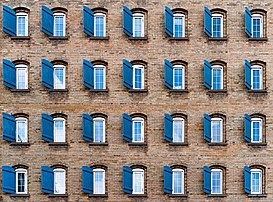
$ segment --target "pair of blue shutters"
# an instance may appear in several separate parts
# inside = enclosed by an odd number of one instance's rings
[[[4,32],[11,36],[16,36],[16,12],[14,10],[7,6],[3,5],[3,14],[2,12],[3,16],[2,18],[3,32]]]
[[[131,63],[128,61],[124,59],[123,60],[123,84],[126,88],[131,89],[133,88],[133,67],[132,63]]]
[[[14,89],[16,88],[16,68],[15,64],[8,60],[4,59],[2,61],[2,72],[3,80],[3,84],[9,88]]]
[[[123,31],[127,36],[132,37],[133,35],[133,15],[131,10],[125,6],[123,6]]]
[[[5,140],[9,142],[15,142],[16,140],[16,121],[14,117],[12,115],[3,113],[2,116],[2,134],[3,140]]]
[[[9,166],[2,166],[2,192],[10,194],[15,194],[16,192],[16,176],[15,169],[13,167]]]

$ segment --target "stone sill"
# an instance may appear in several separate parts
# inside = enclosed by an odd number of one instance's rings
[[[69,145],[67,142],[52,142],[48,144],[50,147],[63,147],[67,148]]]
[[[183,41],[189,41],[189,37],[170,37],[171,42],[172,40]]]
[[[146,93],[149,91],[146,89],[131,89],[127,91],[130,93]]]
[[[218,143],[212,142],[208,143],[209,146],[227,146],[227,143],[223,142]]]
[[[249,198],[263,198],[267,197],[267,194],[251,194],[247,195]]]
[[[263,37],[259,38],[248,38],[248,41],[268,41],[268,38],[266,37]]]
[[[11,145],[9,146],[15,146],[18,147],[16,146],[21,147],[29,147],[30,145],[30,143],[28,142],[13,142],[9,144]]]
[[[214,94],[227,94],[227,90],[208,90],[208,93],[212,94],[216,93]]]
[[[177,147],[175,146],[182,147],[190,145],[186,142],[182,143],[172,142],[168,144],[170,145],[168,146],[172,146]]]
[[[132,147],[136,146],[137,148],[138,146],[142,147],[146,147],[149,145],[147,143],[143,142],[132,142],[127,144]]]
[[[11,194],[10,197],[30,197],[30,194]]]
[[[169,91],[172,93],[179,93],[177,94],[182,93],[180,94],[185,93],[189,93],[189,90],[185,89],[170,89]]]
[[[267,143],[263,142],[257,143],[250,142],[252,143],[248,143],[248,146],[257,147],[263,147],[267,146]]]
[[[103,197],[103,198],[108,197],[108,194],[91,194],[87,196],[90,198],[94,198],[92,197],[96,198]]]
[[[209,194],[208,197],[222,197],[220,198],[224,197],[227,197],[227,194]]]
[[[11,92],[30,92],[30,89],[10,89]]]
[[[12,36],[11,39],[14,40],[30,40],[30,36]]]
[[[189,196],[186,194],[169,194],[168,196],[173,198],[177,198],[175,197],[180,198],[186,198]]]
[[[66,88],[64,89],[49,89],[49,92],[68,92],[68,89]]]
[[[147,197],[147,194],[128,194],[128,197]]]
[[[63,198],[68,198],[68,194],[49,194],[48,197],[53,198],[57,197],[60,198],[58,197]]]
[[[267,94],[269,92],[266,90],[248,90],[248,93],[263,94]]]
[[[96,36],[88,38],[91,40],[108,40],[111,38],[109,36],[101,37],[97,37]]]
[[[48,37],[50,40],[67,40],[70,38],[67,36],[52,36]]]
[[[211,41],[226,41],[229,39],[226,37],[218,37],[220,38],[213,37],[209,37],[208,40]]]
[[[108,143],[106,142],[93,142],[89,143],[89,146],[108,146]]]
[[[110,91],[107,89],[90,89],[90,92],[93,93],[107,93]]]
[[[131,41],[138,40],[142,40],[147,41],[148,39],[149,38],[145,36],[143,37],[129,37],[129,40],[133,40]]]

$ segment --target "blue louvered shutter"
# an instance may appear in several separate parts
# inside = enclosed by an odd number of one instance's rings
[[[244,68],[245,74],[245,84],[248,89],[251,89],[252,85],[251,84],[251,63],[250,65],[249,61],[245,60]]]
[[[252,15],[250,11],[246,6],[245,8],[245,31],[248,36],[248,37],[252,37]]]
[[[3,140],[5,140],[9,142],[15,142],[16,140],[16,123],[15,118],[11,115],[3,113],[2,116],[2,134]]]
[[[83,60],[83,85],[90,89],[94,89],[94,68],[92,63],[86,60]]]
[[[88,35],[92,37],[94,36],[94,12],[92,10],[85,6],[83,6],[83,31]]]
[[[54,71],[53,64],[50,62],[44,59],[41,60],[42,64],[42,85],[43,85],[48,88],[53,89],[54,87],[53,77]]]
[[[53,194],[54,192],[54,173],[52,168],[48,166],[42,166],[41,169],[42,174],[41,175],[41,184],[42,192],[48,194]]]
[[[133,88],[133,69],[132,64],[128,61],[124,59],[123,60],[123,83],[126,88],[131,89]]]
[[[132,190],[133,179],[133,175],[132,168],[131,168],[127,166],[123,166],[123,171],[122,178],[123,184],[122,188],[123,192],[128,194],[132,194],[133,188]]]
[[[208,114],[204,114],[204,138],[207,142],[211,142],[211,118]]]
[[[204,167],[204,193],[209,194],[211,194],[211,169],[209,167],[205,166]]]
[[[42,32],[49,36],[53,36],[53,24],[54,20],[53,13],[50,9],[44,6],[42,6]]]
[[[167,60],[164,60],[164,82],[165,86],[169,88],[169,89],[173,89],[173,67],[172,63]]]
[[[211,89],[212,87],[212,68],[210,63],[206,60],[204,60],[204,85],[207,89]]]
[[[87,166],[82,166],[82,192],[88,194],[93,194],[93,169]]]
[[[2,192],[10,194],[15,194],[16,192],[16,174],[14,168],[9,166],[2,166]]]
[[[244,169],[244,189],[245,193],[250,194],[251,192],[251,171],[249,167],[247,166],[245,166]]]
[[[3,84],[9,88],[14,89],[16,88],[16,69],[15,64],[8,60],[4,59],[2,61],[2,68]]]
[[[212,15],[210,10],[206,7],[204,7],[204,31],[205,33],[208,37],[212,37]]]
[[[168,114],[164,114],[164,139],[169,142],[173,142],[173,117]]]
[[[122,114],[122,132],[123,140],[124,140],[128,142],[132,142],[132,117],[127,114]]]
[[[82,114],[82,139],[88,142],[93,142],[93,120],[92,116],[91,116],[87,114]]]
[[[123,31],[127,36],[131,37],[133,34],[133,16],[131,10],[129,9],[125,6],[123,6]]]
[[[2,15],[3,14],[2,18],[3,28],[3,32],[4,32],[11,36],[16,36],[16,12],[14,10],[7,6],[3,5],[3,11]]]
[[[42,140],[49,142],[53,142],[54,140],[53,133],[54,135],[53,128],[54,130],[53,124],[54,124],[53,120],[53,116],[52,118],[51,116],[46,114],[42,114]]]
[[[171,9],[166,6],[164,7],[165,15],[165,32],[168,36],[173,37],[173,13]]]
[[[245,114],[244,117],[244,138],[247,142],[251,142],[251,117],[249,115]]]
[[[172,194],[172,168],[168,167],[169,166],[164,166],[164,193],[168,194]]]

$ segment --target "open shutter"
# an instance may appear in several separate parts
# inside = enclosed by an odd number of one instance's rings
[[[4,59],[2,61],[2,72],[3,80],[3,84],[9,88],[14,89],[16,88],[16,69],[15,65],[11,61]]]
[[[130,116],[127,114],[123,114],[122,117],[122,132],[123,140],[127,141],[128,142],[132,142],[132,120],[131,116]]]
[[[211,118],[208,114],[204,114],[204,138],[207,142],[211,142]]]
[[[92,37],[94,36],[94,12],[92,10],[85,6],[83,6],[83,31],[88,35]]]
[[[44,6],[42,6],[42,32],[49,36],[53,36],[53,20],[54,22],[53,12],[48,8]]]
[[[209,167],[205,166],[204,167],[204,193],[209,194],[211,194],[211,169]]]
[[[207,89],[211,89],[212,87],[212,68],[210,63],[206,60],[204,60],[204,85]]]
[[[172,194],[172,168],[168,167],[169,166],[164,166],[164,193],[168,194]]]
[[[212,15],[210,10],[206,7],[204,7],[204,31],[205,33],[208,37],[212,37]]]
[[[93,169],[87,166],[82,166],[82,192],[88,194],[93,194]]]
[[[124,59],[123,60],[123,83],[126,88],[131,89],[133,88],[133,69],[132,64],[128,61]]]
[[[42,174],[41,177],[41,184],[42,192],[48,194],[53,194],[54,192],[54,173],[52,168],[48,166],[42,166],[41,169]]]
[[[127,36],[131,37],[133,34],[133,18],[131,10],[125,6],[123,6],[123,31]]]
[[[88,142],[93,142],[93,120],[92,116],[91,116],[87,114],[82,114],[82,139]]]
[[[251,89],[252,85],[251,84],[251,63],[250,65],[249,61],[245,60],[244,71],[245,69],[245,84],[248,89]]]
[[[165,31],[168,36],[173,37],[173,13],[171,9],[166,6],[164,7],[165,15]]]
[[[122,178],[123,184],[122,188],[124,193],[126,193],[131,194],[133,190],[132,187],[132,181],[133,175],[132,168],[131,168],[127,166],[123,166],[123,171]]]
[[[252,37],[252,15],[250,11],[246,6],[245,8],[245,31],[248,36],[248,37]]]
[[[13,168],[9,166],[2,166],[2,192],[10,194],[15,194],[16,192],[16,174],[14,168]]]
[[[54,70],[53,65],[52,63],[44,59],[40,60],[42,61],[42,85],[43,85],[48,88],[52,89],[54,88],[53,77]]]
[[[3,113],[2,116],[2,134],[3,140],[5,140],[9,142],[15,142],[16,140],[16,123],[15,118],[11,115]]]
[[[42,140],[44,140],[48,142],[52,142],[54,141],[53,134],[53,119],[50,115],[44,114],[42,114]]]
[[[173,142],[173,117],[168,114],[164,114],[164,139],[169,142]]]
[[[90,89],[94,89],[94,68],[92,63],[86,60],[83,60],[83,85]]]
[[[173,67],[172,63],[167,60],[164,60],[164,82],[165,86],[169,88],[169,89],[173,89]]]
[[[247,142],[251,142],[251,117],[249,115],[245,114],[244,117],[244,138]]]
[[[16,12],[14,10],[7,6],[3,5],[3,11],[2,15],[3,13],[2,19],[3,17],[2,21],[3,25],[3,32],[4,32],[11,36],[16,36]]]
[[[244,169],[244,189],[245,193],[250,194],[251,192],[251,171],[249,167],[247,166],[245,166]]]

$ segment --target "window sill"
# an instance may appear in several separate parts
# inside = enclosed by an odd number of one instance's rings
[[[106,37],[90,37],[90,40],[109,40],[110,37],[108,36],[104,36]]]
[[[249,194],[248,197],[252,198],[256,197],[254,198],[262,198],[267,197],[267,194]]]
[[[16,146],[16,147],[18,146],[21,147],[19,146],[24,147],[29,147],[30,145],[30,143],[28,142],[12,142],[11,144],[10,142],[10,146]]]
[[[10,38],[13,40],[30,40],[30,36],[14,36]]]
[[[170,92],[173,93],[189,93],[189,90],[185,89],[170,89]]]
[[[49,89],[49,92],[68,92],[68,91],[67,87],[66,89]]]
[[[11,92],[30,92],[30,89],[10,89]]]
[[[227,143],[223,142],[217,143],[213,142],[212,144],[211,142],[207,144],[210,146],[227,146]]]
[[[248,41],[268,41],[268,38],[266,37],[263,37],[259,38],[248,38]]]
[[[170,194],[167,196],[174,198],[178,197],[181,198],[186,198],[189,196],[186,194]]]
[[[88,146],[108,146],[108,143],[106,142],[93,142],[88,144],[90,145]]]
[[[107,89],[90,89],[90,92],[93,93],[107,93],[110,91]]]
[[[174,146],[177,147],[175,146],[181,147],[190,145],[186,142],[180,143],[176,142],[172,142],[168,144],[170,145],[168,146]]]
[[[147,194],[128,194],[128,197],[147,197]]]
[[[226,37],[221,37],[217,38],[215,37],[211,37],[207,39],[210,41],[226,41],[229,39]]]
[[[108,194],[92,194],[88,195],[89,198],[93,198],[94,197],[95,198],[100,197],[104,197],[102,198],[108,197]]]
[[[30,197],[30,194],[11,194],[10,197]]]
[[[212,94],[216,93],[217,94],[227,94],[227,90],[208,90],[208,93]]]
[[[52,36],[48,37],[50,40],[67,40],[70,38],[67,36]]]
[[[146,37],[129,37],[129,40],[133,40],[131,41],[138,40],[148,40],[148,37],[144,36]]]
[[[57,197],[68,198],[68,194],[49,194],[48,197],[53,198],[53,197]]]
[[[171,42],[172,40],[183,41],[189,41],[189,37],[170,37]]]
[[[68,147],[69,146],[67,142],[52,142],[48,144],[50,147]]]
[[[149,91],[146,89],[131,89],[127,91],[130,93],[146,93]]]
[[[248,90],[248,93],[259,94],[266,94],[269,92],[266,90]]]
[[[133,147],[136,146],[146,147],[149,145],[147,143],[143,142],[131,142],[129,143],[128,144],[128,145]]]
[[[267,143],[263,142],[259,143],[248,143],[248,146],[255,147],[263,147],[267,146]]]
[[[224,197],[227,197],[227,194],[209,194],[208,197],[222,197],[220,198]]]

